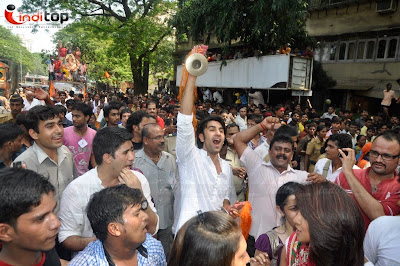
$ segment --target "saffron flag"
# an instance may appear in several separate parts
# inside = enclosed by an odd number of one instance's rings
[[[53,98],[56,93],[55,86],[54,88],[53,80],[51,80],[49,90],[49,94],[50,98]]]

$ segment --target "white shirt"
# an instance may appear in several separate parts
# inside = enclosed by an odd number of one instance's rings
[[[354,147],[352,147],[354,150],[357,144],[357,136],[359,135],[355,134],[354,137],[348,132],[347,131],[348,136],[349,134],[352,139],[352,146]]]
[[[400,216],[381,216],[370,223],[364,239],[364,254],[366,258],[376,266],[385,266],[400,265],[400,220]]]
[[[213,96],[212,98],[212,94],[210,90],[208,89],[204,91],[203,94],[203,99],[204,101],[208,100],[212,100]]]
[[[321,117],[321,119],[323,119],[328,118],[332,120],[333,117],[338,116],[334,113],[330,114],[328,112],[324,113]]]
[[[270,230],[274,227],[280,225],[280,221],[281,217],[276,208],[276,193],[279,187],[288,182],[308,183],[306,181],[308,173],[305,171],[295,170],[288,165],[288,169],[281,173],[273,166],[271,162],[267,163],[257,155],[257,153],[247,146],[240,159],[247,170],[249,186],[249,200],[252,205],[252,225],[250,231],[250,235],[257,239],[262,234]]]
[[[221,94],[217,91],[216,90],[213,94],[213,100],[217,102],[218,103],[223,103],[223,98]]]
[[[254,150],[263,161],[264,159],[269,153],[269,149],[270,145],[268,143],[266,139],[262,144],[255,148],[255,150]]]
[[[29,102],[26,98],[24,101],[24,109],[23,107],[22,111],[29,111],[32,107],[40,105],[44,105],[46,104],[42,101],[35,98],[34,97],[31,103],[29,103]]]
[[[86,208],[92,195],[97,192],[103,189],[102,181],[98,178],[97,167],[87,172],[70,183],[64,191],[61,200],[59,217],[61,222],[61,225],[58,236],[60,243],[62,242],[70,236],[90,237],[94,236],[89,220],[86,214]],[[156,210],[151,198],[149,184],[145,176],[139,172],[131,170],[138,178],[142,186],[142,191],[149,204],[149,206],[156,214]],[[156,232],[158,229],[158,223],[157,225]]]
[[[177,163],[179,171],[180,183],[175,201],[175,220],[172,229],[174,234],[181,228],[184,223],[197,214],[198,209],[203,212],[210,211],[220,211],[225,199],[230,200],[232,205],[236,200],[236,194],[233,182],[232,170],[228,162],[220,158],[218,159],[221,166],[222,172],[218,175],[214,164],[206,151],[195,146],[195,138],[194,129],[192,123],[193,116],[179,113],[177,119],[177,138],[176,147]]]
[[[253,99],[254,103],[258,108],[260,103],[261,104],[264,105],[264,99],[262,93],[260,91],[256,91],[253,93],[249,93],[248,96]]]
[[[327,179],[332,182],[335,182],[336,178],[338,177],[342,170],[342,166],[337,169],[332,173],[332,161],[330,160],[329,168],[327,174]],[[324,166],[329,159],[325,158],[321,158],[323,159],[318,160],[316,164],[315,165],[314,172],[319,174],[322,175]],[[354,169],[360,169],[358,166],[354,165],[353,168]]]
[[[235,118],[235,122],[239,127],[240,131],[247,129],[247,115],[244,120],[240,115],[237,115]]]

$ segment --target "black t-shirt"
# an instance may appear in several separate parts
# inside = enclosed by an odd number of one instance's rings
[[[139,150],[143,148],[143,142],[137,143],[132,141],[134,150]]]
[[[55,247],[50,250],[46,252],[45,251],[46,258],[44,263],[43,266],[61,266],[60,258],[59,257],[56,251]]]

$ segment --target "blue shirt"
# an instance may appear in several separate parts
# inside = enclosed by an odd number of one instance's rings
[[[70,261],[69,266],[84,266],[86,265],[107,266],[109,265],[106,258],[101,240],[97,240],[92,242],[82,251]],[[146,248],[148,254],[148,258],[143,257],[139,252],[137,253],[138,263],[139,266],[144,265],[167,266],[166,259],[163,248],[160,241],[154,239],[151,235],[147,233],[146,235],[146,239],[142,246]]]

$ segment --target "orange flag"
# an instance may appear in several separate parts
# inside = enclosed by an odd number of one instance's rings
[[[106,79],[110,79],[111,76],[110,75],[107,71],[105,71],[104,76]]]
[[[53,82],[53,80],[50,82],[49,95],[51,99],[55,94],[56,93],[55,88]]]

